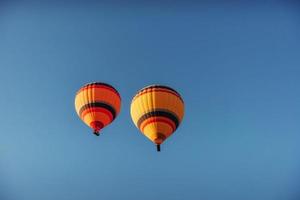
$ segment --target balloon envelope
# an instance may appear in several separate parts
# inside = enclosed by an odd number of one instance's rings
[[[80,88],[76,95],[75,100],[75,108],[78,115],[83,122],[93,129],[95,134],[98,135],[100,130],[112,122],[120,112],[121,103],[121,99],[119,94],[117,90],[112,86],[108,84],[99,82],[92,82]]]
[[[135,96],[132,101],[131,106],[131,116],[133,121],[136,126],[146,137],[159,146],[161,144],[177,129],[183,118],[184,114],[184,104],[183,100],[178,92],[171,88],[166,86],[160,85],[151,85],[140,90]]]

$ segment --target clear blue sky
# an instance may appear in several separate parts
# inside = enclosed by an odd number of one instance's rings
[[[300,195],[300,89],[300,4],[286,1],[242,2],[233,1],[208,3],[174,2],[169,1],[148,3],[135,1],[110,3],[80,2],[17,2],[1,1],[0,6],[0,109],[0,200],[100,200],[117,200],[121,199],[140,200],[166,199],[179,200],[298,200]],[[185,100],[186,112],[183,122],[175,134],[163,144],[161,153],[157,153],[152,143],[139,133],[131,121],[129,110],[131,99],[140,88],[153,83],[165,84],[178,90]],[[74,110],[74,97],[77,90],[84,84],[91,81],[101,81],[109,83],[116,87],[122,96],[122,111],[114,123],[104,129],[100,137],[95,137],[87,126],[80,121]]]

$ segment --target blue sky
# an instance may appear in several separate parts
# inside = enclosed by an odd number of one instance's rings
[[[295,200],[299,198],[300,174],[300,124],[300,77],[300,4],[290,1],[239,2],[235,1],[207,3],[154,2],[150,3],[133,1],[112,3],[51,2],[32,1],[25,3],[15,1],[0,3],[0,106],[0,200],[7,200],[71,200],[161,199],[218,200],[222,199],[239,200]],[[184,98],[186,109],[185,117],[177,132],[164,143],[161,152],[157,153],[153,144],[137,131],[131,120],[129,112],[131,99],[139,89],[153,83],[165,84],[176,89]],[[113,124],[103,130],[101,137],[95,137],[87,126],[80,121],[74,110],[74,97],[77,90],[84,84],[93,81],[108,82],[118,89],[122,97],[122,111]]]

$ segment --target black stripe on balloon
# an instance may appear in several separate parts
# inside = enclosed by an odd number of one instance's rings
[[[169,119],[174,122],[176,128],[175,128],[176,130],[179,125],[179,121],[177,117],[172,113],[167,111],[158,110],[154,110],[154,111],[149,112],[140,117],[137,123],[137,125],[139,128],[140,130],[140,127],[143,122],[144,121],[149,118],[154,117],[165,117]]]
[[[116,112],[114,108],[108,104],[101,102],[92,102],[94,103],[89,103],[82,106],[79,111],[79,115],[81,116],[81,115],[86,109],[93,108],[103,108],[107,110],[112,114],[114,120],[116,116]]]
[[[162,85],[151,85],[147,87],[142,89],[141,92],[148,89],[157,88],[167,89],[172,91],[176,93],[179,97],[180,95],[177,91],[170,87]]]
[[[119,95],[118,91],[111,85],[106,83],[100,82],[93,82],[89,83],[83,86],[83,88],[89,86],[97,85],[101,85],[106,86],[112,89]]]
[[[175,93],[179,97],[182,102],[184,102],[180,94],[174,89],[170,87],[162,85],[151,85],[149,86],[148,86],[144,88],[141,89],[138,93],[138,94],[144,92],[145,90],[154,89],[164,89],[169,90]]]

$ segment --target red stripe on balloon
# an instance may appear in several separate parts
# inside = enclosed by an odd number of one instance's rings
[[[142,125],[140,129],[143,133],[145,127],[151,123],[160,122],[162,122],[168,124],[173,130],[174,132],[176,128],[174,123],[170,120],[166,118],[158,117],[152,117],[148,119],[142,124]]]
[[[96,112],[105,113],[108,117],[109,115],[109,117],[111,121],[113,120],[113,116],[110,111],[106,110],[105,108],[101,108],[97,107],[98,108],[89,108],[83,111],[81,115],[82,120],[83,119],[85,115],[89,113]]]

